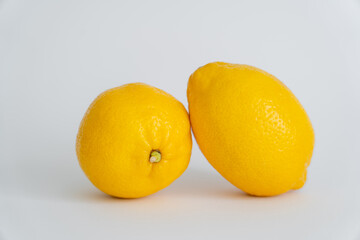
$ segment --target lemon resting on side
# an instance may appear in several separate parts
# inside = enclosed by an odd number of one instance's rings
[[[293,189],[298,189],[302,187],[306,180],[307,167],[309,166],[314,146],[314,132],[310,121],[304,109],[296,97],[284,84],[271,74],[252,66],[219,62],[214,62],[199,68],[189,78],[187,93],[189,108],[190,119],[195,138],[202,152],[213,167],[225,178],[234,185],[249,194],[259,196],[271,196],[281,194]]]

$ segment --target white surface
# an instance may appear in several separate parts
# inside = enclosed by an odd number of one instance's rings
[[[186,239],[265,239],[360,239],[360,139],[360,1],[343,0],[273,1],[177,1],[58,1],[34,0],[30,1],[0,0],[0,239]],[[247,196],[227,182],[208,164],[195,143],[190,165],[185,174],[165,190],[146,198],[135,200],[123,200],[107,197],[92,186],[81,171],[75,156],[74,145],[78,125],[88,105],[103,90],[126,83],[141,81],[158,87],[172,94],[186,105],[186,92],[187,78],[196,68],[209,62],[217,60],[255,65],[277,76],[297,95],[309,114],[316,132],[316,146],[306,185],[302,190],[271,198],[255,198]]]

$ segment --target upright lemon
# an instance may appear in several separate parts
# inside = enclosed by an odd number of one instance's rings
[[[81,167],[91,182],[102,191],[110,195],[123,198],[136,198],[146,196],[156,192],[168,186],[184,172],[188,165],[191,153],[192,143],[189,118],[186,110],[183,105],[172,96],[157,88],[142,83],[133,83],[108,90],[98,96],[89,107],[81,123],[77,136],[76,149],[79,162]]]
[[[197,142],[202,152],[213,167],[225,178],[237,187],[251,195],[264,196],[278,195],[293,189],[300,189],[306,181],[306,170],[310,163],[314,144],[314,132],[309,118],[300,103],[288,88],[275,77],[257,68],[245,65],[217,62],[208,64],[198,69],[190,76],[187,92],[191,124]]]

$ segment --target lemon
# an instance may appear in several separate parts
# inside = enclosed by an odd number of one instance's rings
[[[183,105],[172,96],[157,88],[142,83],[132,83],[108,90],[99,95],[91,104],[83,118],[77,135],[76,150],[79,162],[82,169],[91,182],[100,190],[110,195],[123,198],[135,198],[147,196],[168,186],[185,171],[189,163],[192,145],[189,117],[187,112]]]
[[[191,125],[197,142],[204,155],[210,163],[221,175],[238,188],[251,195],[262,196],[271,196],[281,194],[293,189],[300,189],[306,181],[306,170],[310,163],[314,145],[314,132],[310,121],[303,107],[290,90],[276,78],[268,73],[253,66],[215,62],[199,68],[189,78],[187,93]]]

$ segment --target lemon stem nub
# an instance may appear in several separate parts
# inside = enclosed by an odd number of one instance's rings
[[[153,150],[150,155],[149,161],[152,163],[156,163],[160,162],[161,158],[161,153],[159,151],[155,150]]]

